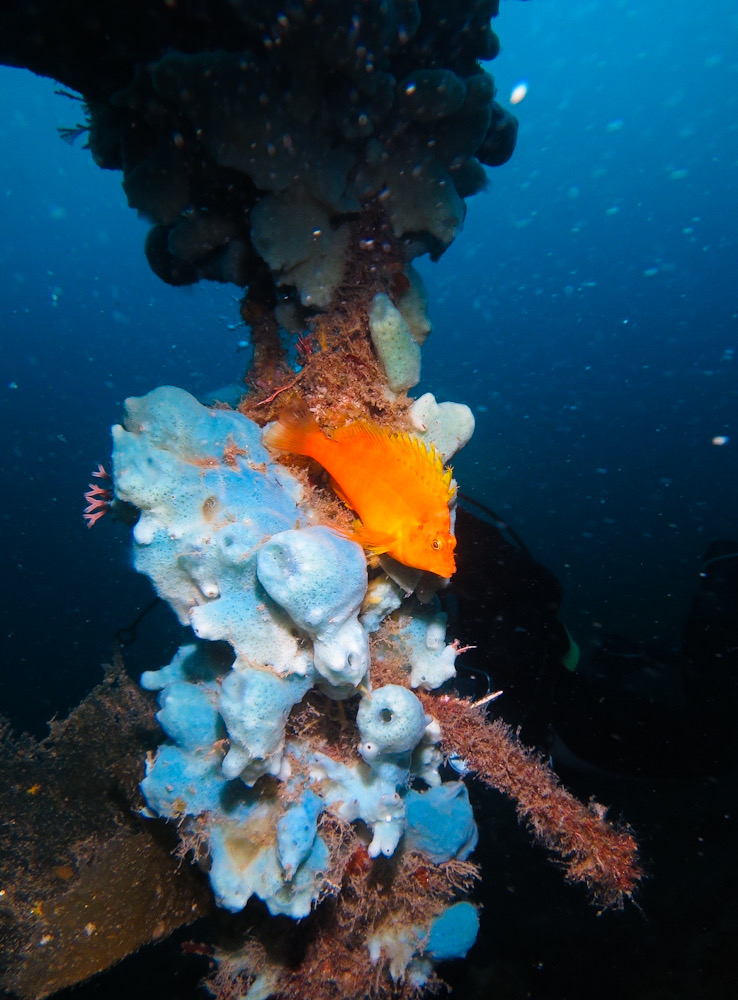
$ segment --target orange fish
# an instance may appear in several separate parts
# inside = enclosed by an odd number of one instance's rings
[[[341,499],[357,513],[362,523],[355,525],[352,537],[366,549],[376,554],[386,553],[405,565],[449,578],[456,569],[454,555],[456,540],[451,532],[449,504],[455,494],[451,469],[446,470],[435,448],[408,434],[393,432],[365,421],[358,421],[336,429],[330,437],[322,431],[306,407],[283,411],[278,421],[265,433],[265,442],[269,447],[311,457],[327,470]]]

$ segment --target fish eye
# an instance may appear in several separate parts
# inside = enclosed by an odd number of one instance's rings
[[[439,550],[444,546],[441,540],[437,538],[434,538],[431,543],[434,550]]]

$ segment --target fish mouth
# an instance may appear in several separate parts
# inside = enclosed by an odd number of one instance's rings
[[[444,563],[442,567],[437,565],[431,570],[434,574],[446,579],[450,578],[456,571],[456,564],[454,559],[451,559]]]

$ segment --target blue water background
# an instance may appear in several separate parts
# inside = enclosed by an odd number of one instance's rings
[[[469,200],[466,229],[439,263],[419,263],[429,287],[434,333],[424,349],[423,389],[474,407],[478,432],[455,464],[461,488],[508,517],[536,555],[560,576],[566,591],[564,619],[586,648],[608,631],[675,646],[707,543],[717,537],[738,538],[736,487],[738,476],[738,183],[738,13],[734,0],[623,2],[607,0],[535,0],[529,4],[505,2],[496,24],[504,50],[491,66],[504,105],[516,83],[526,79],[530,92],[516,110],[521,122],[518,147],[510,164],[491,172],[489,191]],[[99,171],[80,142],[70,148],[55,130],[82,121],[78,104],[54,93],[55,83],[1,67],[0,252],[2,457],[0,461],[3,576],[0,710],[31,729],[71,706],[97,681],[117,630],[130,623],[152,595],[148,583],[132,573],[127,530],[104,520],[89,532],[81,518],[82,495],[96,462],[110,459],[109,426],[121,417],[123,399],[169,382],[201,395],[243,374],[236,287],[168,288],[150,273],[142,251],[147,225],[127,208],[117,173]],[[166,662],[175,638],[168,613],[156,611],[127,654],[143,669]]]

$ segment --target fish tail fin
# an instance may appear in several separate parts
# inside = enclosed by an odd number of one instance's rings
[[[282,410],[277,421],[266,429],[263,440],[266,446],[271,449],[276,449],[296,454],[314,457],[315,445],[322,440],[325,436],[304,401],[300,401]]]

